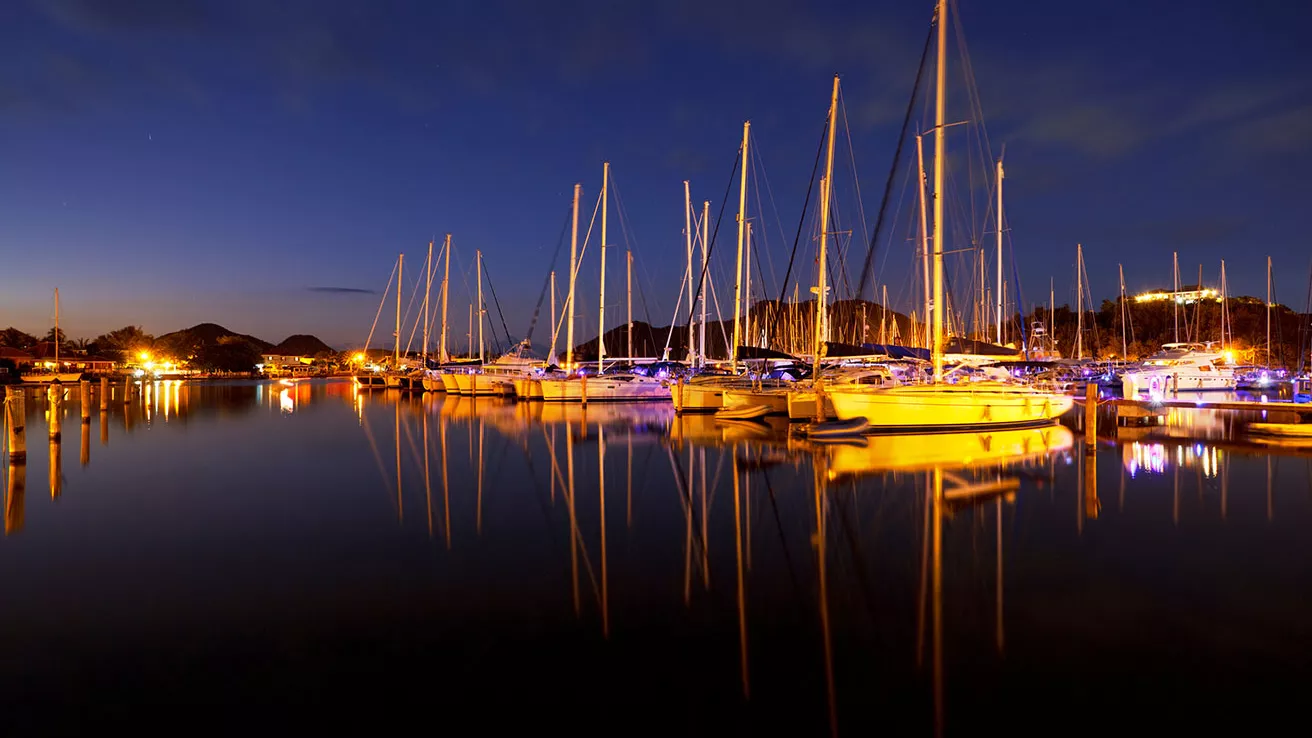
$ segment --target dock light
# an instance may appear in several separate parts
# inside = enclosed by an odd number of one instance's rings
[[[364,353],[358,351],[353,357],[353,361],[356,363],[361,363],[364,361],[365,357]]]

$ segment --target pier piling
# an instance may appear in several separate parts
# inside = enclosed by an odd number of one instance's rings
[[[63,386],[56,381],[51,383],[47,390],[48,402],[48,428],[51,441],[59,441],[62,431],[62,414]]]
[[[26,458],[25,413],[25,391],[20,387],[11,386],[6,388],[5,410],[7,417],[8,439],[7,437],[9,458],[12,463],[23,463]]]
[[[90,423],[91,419],[91,389],[89,380],[81,380],[79,384],[81,422],[85,425]]]
[[[1098,386],[1090,381],[1086,386],[1084,409],[1084,437],[1087,450],[1093,450],[1096,444]]]
[[[109,381],[108,377],[102,377],[100,380],[100,386],[99,409],[102,413],[107,412],[109,408],[109,399],[110,395],[109,386]]]

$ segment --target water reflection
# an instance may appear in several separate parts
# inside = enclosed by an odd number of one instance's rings
[[[0,627],[54,650],[88,624],[36,630],[61,593],[78,592],[87,611],[111,610],[96,632],[111,637],[135,620],[151,624],[151,644],[166,653],[187,652],[197,674],[222,661],[221,645],[193,646],[184,620],[207,633],[274,632],[256,660],[283,685],[330,682],[350,673],[376,673],[377,687],[338,701],[372,711],[385,702],[399,717],[426,714],[435,682],[417,679],[413,700],[392,695],[440,657],[463,684],[441,686],[458,732],[507,733],[570,723],[580,735],[634,732],[633,715],[643,715],[642,732],[716,734],[747,732],[936,734],[1006,727],[1055,688],[1084,691],[1124,720],[1148,703],[1084,677],[1142,668],[1208,702],[1235,680],[1234,663],[1292,668],[1266,636],[1288,645],[1307,633],[1306,572],[1293,566],[1312,507],[1306,458],[1247,441],[1232,423],[1189,439],[1170,423],[1082,450],[1067,426],[973,434],[878,436],[827,444],[808,441],[783,422],[730,423],[650,405],[559,405],[356,390],[350,382],[154,384],[81,424],[82,464],[64,469],[33,406],[27,465],[5,464],[5,528],[15,556],[74,558],[58,567],[0,568],[15,611],[0,615]],[[491,682],[545,708],[492,715],[473,709]],[[98,593],[97,579],[142,593],[132,599]],[[219,693],[250,677],[254,667],[230,667]],[[370,647],[388,655],[388,668],[365,672]],[[202,688],[199,676],[180,679],[171,698]],[[90,425],[97,423],[103,447],[89,464]],[[24,501],[26,484],[59,496]],[[1266,635],[1236,642],[1235,629]],[[280,643],[305,644],[289,657]]]

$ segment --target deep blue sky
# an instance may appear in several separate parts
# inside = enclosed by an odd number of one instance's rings
[[[874,220],[933,2],[488,2],[277,2],[273,0],[12,0],[0,4],[0,323],[39,333],[52,325],[51,288],[61,288],[63,326],[72,337],[91,336],[133,322],[156,334],[208,320],[276,342],[292,332],[311,332],[340,347],[364,340],[398,252],[417,268],[429,238],[455,234],[451,320],[462,344],[474,249],[482,249],[513,334],[525,330],[566,214],[573,183],[583,183],[585,222],[599,190],[602,160],[610,159],[624,215],[612,211],[611,242],[632,247],[652,322],[667,324],[683,268],[682,179],[718,213],[744,120],[752,119],[766,240],[762,256],[780,277],[802,204],[833,74],[839,72],[866,220]],[[1116,294],[1116,263],[1124,263],[1130,290],[1170,283],[1171,252],[1178,249],[1186,281],[1215,281],[1224,257],[1233,292],[1262,294],[1265,254],[1275,257],[1279,298],[1302,306],[1310,257],[1305,214],[1312,160],[1312,53],[1299,46],[1312,12],[1289,2],[1173,2],[1108,0],[1067,8],[1017,0],[960,0],[961,19],[994,155],[1006,143],[1008,217],[1026,303],[1047,300],[1048,279],[1055,278],[1058,303],[1073,301],[1075,243],[1083,242],[1095,298]],[[908,198],[878,259],[895,307],[912,308]],[[844,128],[835,183],[842,226],[861,232]],[[597,261],[593,246],[580,277],[581,336],[595,332]],[[623,320],[623,256],[609,251],[608,325]],[[716,274],[731,273],[735,191],[719,236]],[[810,280],[811,241],[803,240],[804,279]],[[965,128],[951,133],[955,153],[966,147]],[[390,304],[378,334],[390,339]],[[958,92],[952,117],[968,115]]]

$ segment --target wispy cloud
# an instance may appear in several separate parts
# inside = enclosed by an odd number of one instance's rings
[[[333,294],[377,294],[376,290],[346,287],[324,286],[307,287],[307,290],[311,292]]]

